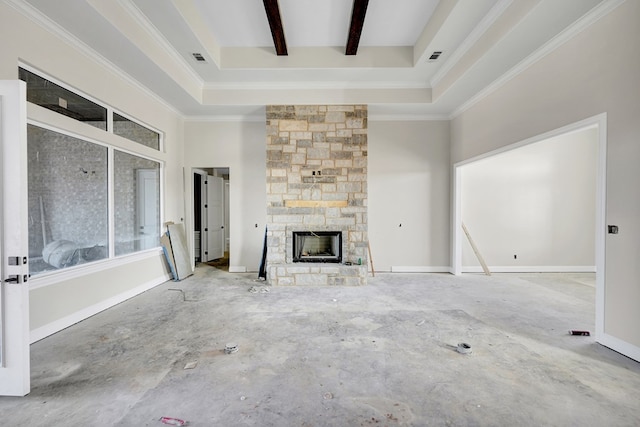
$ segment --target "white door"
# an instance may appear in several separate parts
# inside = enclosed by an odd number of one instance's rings
[[[136,171],[137,179],[137,228],[139,234],[137,239],[138,245],[138,250],[150,249],[159,246],[159,229],[158,206],[159,200],[158,173],[157,169],[139,169]]]
[[[0,395],[23,396],[30,392],[29,313],[28,271],[27,260],[28,251],[27,206],[27,150],[26,127],[26,87],[23,81],[0,81],[0,260]]]
[[[205,228],[207,245],[205,262],[224,257],[224,185],[223,178],[208,175],[206,183],[207,193],[207,197],[205,205],[206,213],[206,224]]]

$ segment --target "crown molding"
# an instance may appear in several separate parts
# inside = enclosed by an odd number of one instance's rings
[[[459,46],[448,58],[440,68],[433,76],[430,83],[432,88],[436,86],[446,75],[462,58],[473,45],[475,45],[484,34],[504,12],[511,4],[514,0],[499,0],[483,18]]]
[[[399,82],[401,81],[387,82],[382,81],[374,82],[340,82],[332,81],[324,82],[320,81],[304,82],[248,82],[244,83],[236,82],[217,82],[205,83],[203,89],[205,90],[317,90],[340,89],[428,89],[430,88],[426,82]]]
[[[28,18],[66,43],[122,79],[147,95],[166,108],[180,117],[184,117],[182,113],[139,81],[118,67],[92,48],[45,15],[32,5],[23,0],[5,0],[6,3]]]
[[[266,122],[266,114],[258,115],[253,114],[251,115],[216,115],[194,116],[184,116],[184,123],[193,122],[262,122]]]
[[[599,4],[557,35],[494,81],[458,107],[450,114],[449,119],[453,119],[472,107],[482,100],[549,54],[556,50],[564,44],[611,12],[627,0],[605,0]]]
[[[204,83],[203,79],[198,75],[183,56],[179,54],[157,28],[149,20],[135,4],[130,0],[117,0],[120,4],[153,39],[168,56],[173,60],[202,87]]]
[[[436,121],[449,120],[448,115],[444,114],[439,115],[437,114],[397,114],[399,115],[391,114],[374,114],[368,113],[368,120],[377,122],[378,121]]]

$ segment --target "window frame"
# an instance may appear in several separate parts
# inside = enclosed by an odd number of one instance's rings
[[[107,108],[107,127],[108,131],[114,134],[123,138],[151,149],[155,151],[164,152],[163,139],[163,133],[156,129],[134,118],[127,114],[115,109],[111,109]],[[114,114],[117,114],[122,117],[128,120],[157,134],[158,134],[158,149],[156,149],[114,133]]]
[[[49,81],[89,101],[106,109],[106,130],[95,128],[104,132],[110,133],[131,142],[155,151],[160,153],[164,153],[164,132],[116,108],[89,95],[82,91],[75,88],[36,68],[22,62],[18,62],[18,68],[22,68],[39,77]],[[138,142],[116,134],[113,131],[114,113],[159,135],[159,148],[157,149],[150,147]],[[63,115],[52,110],[55,114]],[[72,120],[76,120],[75,119],[68,117]],[[34,104],[29,102],[29,104]]]
[[[98,100],[64,84],[46,74],[20,63],[20,66],[60,86],[107,108],[107,131],[103,130],[48,109],[37,104],[27,102],[27,124],[35,126],[107,148],[107,181],[108,248],[108,258],[52,271],[43,272],[32,277],[30,281],[30,289],[34,289],[96,272],[103,271],[114,267],[149,258],[156,257],[163,252],[161,246],[115,256],[115,213],[114,154],[116,150],[134,156],[157,163],[159,167],[159,216],[158,233],[161,238],[164,221],[166,177],[166,154],[164,150],[164,133],[126,115]],[[150,129],[159,134],[159,150],[155,149],[113,133],[112,128],[113,111],[124,117]]]

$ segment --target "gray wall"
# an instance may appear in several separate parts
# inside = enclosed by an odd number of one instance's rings
[[[640,39],[640,1],[627,1],[492,93],[452,121],[452,162],[458,162],[602,113],[607,113],[607,172],[606,211],[607,223],[620,226],[620,234],[606,236],[606,279],[604,317],[604,331],[611,346],[628,348],[640,359],[640,310],[637,303],[640,299],[640,289],[636,279],[640,274],[640,265],[637,258],[640,248],[640,197],[635,189],[640,179],[638,134],[640,136],[640,95],[639,81],[640,69],[640,50],[636,41]]]
[[[369,237],[375,269],[381,271],[402,270],[411,271],[449,271],[449,213],[450,209],[449,134],[449,123],[445,121],[375,121],[369,120]]]

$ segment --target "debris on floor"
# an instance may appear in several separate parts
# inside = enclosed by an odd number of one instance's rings
[[[469,344],[465,343],[460,343],[457,345],[457,349],[458,353],[465,354],[470,354],[472,351],[471,347]]]
[[[416,323],[416,326],[421,326],[426,322],[425,319],[424,319],[420,320],[420,321]]]
[[[590,332],[585,330],[570,330],[569,333],[570,335],[579,336],[590,336]]]
[[[327,392],[323,394],[323,396],[324,400],[328,400],[333,399],[333,394],[331,392]]]
[[[226,344],[225,348],[224,350],[225,354],[230,354],[234,353],[238,351],[238,347],[237,344]]]
[[[193,369],[197,366],[198,362],[197,360],[189,362],[183,368],[184,370]]]
[[[265,286],[260,287],[252,286],[253,287],[249,288],[249,292],[254,293],[268,293],[270,292],[269,287]]]
[[[187,421],[180,419],[169,417],[161,417],[160,420],[163,424],[175,426],[184,426],[188,425],[188,421]]]

